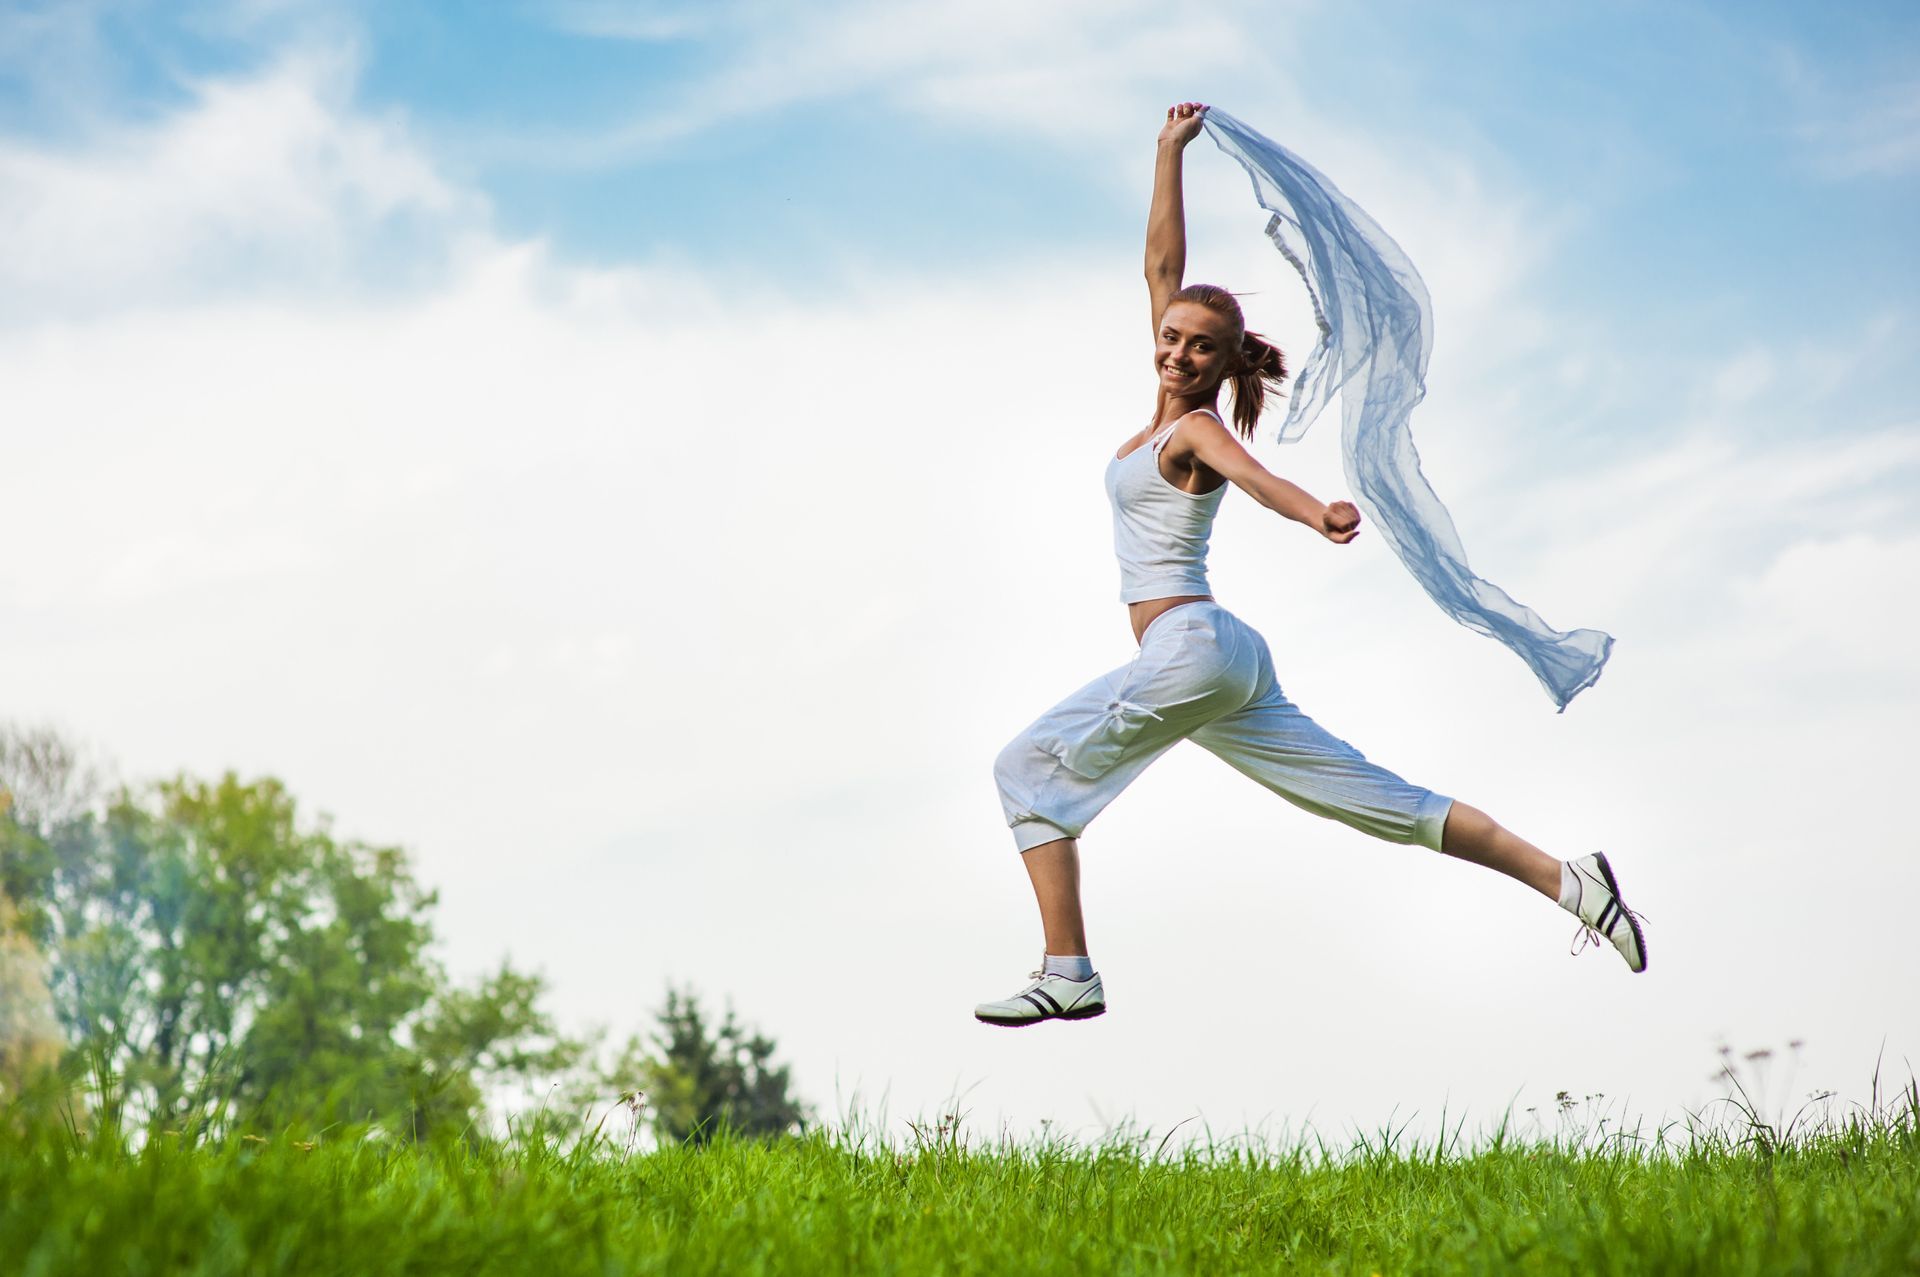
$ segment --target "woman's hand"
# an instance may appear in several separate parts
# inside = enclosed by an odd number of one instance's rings
[[[1204,114],[1208,108],[1204,103],[1182,102],[1168,108],[1167,120],[1159,134],[1159,142],[1171,142],[1178,146],[1183,147],[1201,132]]]
[[[1358,535],[1361,516],[1356,506],[1346,501],[1336,501],[1325,507],[1321,517],[1320,531],[1329,540],[1337,544],[1346,544]]]

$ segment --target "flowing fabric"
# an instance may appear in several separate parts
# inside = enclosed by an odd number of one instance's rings
[[[1408,257],[1368,214],[1302,159],[1218,109],[1209,109],[1203,123],[1218,146],[1249,173],[1260,205],[1272,214],[1265,233],[1306,283],[1321,337],[1297,377],[1278,441],[1291,442],[1302,436],[1337,391],[1342,393],[1344,464],[1356,501],[1436,604],[1459,623],[1506,644],[1532,669],[1561,710],[1600,676],[1614,639],[1599,630],[1554,631],[1539,615],[1472,571],[1450,515],[1422,473],[1409,425],[1410,412],[1425,396],[1424,376],[1431,350],[1431,307],[1426,287]]]

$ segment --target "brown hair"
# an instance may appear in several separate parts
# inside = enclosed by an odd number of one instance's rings
[[[1252,439],[1269,388],[1277,393],[1287,373],[1283,352],[1259,334],[1246,331],[1243,313],[1234,295],[1224,288],[1207,284],[1195,284],[1180,288],[1168,302],[1189,302],[1203,306],[1231,320],[1240,354],[1227,378],[1230,384],[1235,427],[1244,438]]]

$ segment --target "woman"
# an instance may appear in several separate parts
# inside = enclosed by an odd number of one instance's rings
[[[1181,153],[1201,130],[1205,106],[1185,102],[1170,108],[1159,138],[1145,265],[1156,335],[1157,407],[1151,423],[1120,445],[1105,474],[1125,602],[1140,651],[1132,662],[1090,683],[1044,715],[1002,751],[994,768],[1002,803],[1036,894],[1046,940],[1043,967],[1019,993],[975,1008],[979,1020],[1009,1027],[1104,1013],[1104,988],[1089,959],[1079,896],[1077,837],[1089,822],[1160,754],[1182,739],[1192,740],[1298,806],[1393,842],[1416,843],[1506,874],[1550,897],[1581,920],[1577,942],[1609,940],[1636,973],[1647,966],[1640,921],[1624,905],[1604,854],[1560,862],[1470,806],[1404,781],[1314,724],[1284,697],[1262,636],[1213,601],[1204,569],[1212,520],[1228,485],[1340,546],[1360,534],[1360,512],[1346,500],[1326,504],[1258,464],[1216,411],[1221,388],[1230,383],[1235,430],[1250,441],[1265,398],[1286,377],[1282,352],[1246,328],[1233,295],[1210,285],[1183,286],[1185,259]]]

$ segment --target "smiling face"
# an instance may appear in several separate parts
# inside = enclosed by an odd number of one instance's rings
[[[1176,301],[1168,305],[1161,322],[1156,345],[1156,367],[1162,388],[1172,395],[1206,394],[1212,392],[1229,372],[1238,353],[1239,334],[1233,319],[1196,302]]]

